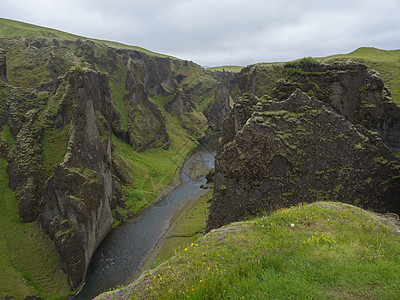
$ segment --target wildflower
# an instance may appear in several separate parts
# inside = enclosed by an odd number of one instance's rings
[[[392,232],[394,233],[392,234],[396,234],[397,232],[398,231],[394,229]]]
[[[224,239],[224,236],[222,236],[222,237],[217,240],[220,241]]]
[[[292,229],[295,225],[294,223],[291,223],[291,224]]]
[[[187,251],[187,248],[185,248],[185,251]]]

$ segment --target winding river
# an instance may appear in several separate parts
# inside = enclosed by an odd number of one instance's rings
[[[72,299],[91,299],[99,294],[116,286],[129,284],[137,276],[141,268],[159,240],[169,227],[176,212],[183,203],[201,191],[200,186],[206,182],[205,178],[203,177],[193,179],[189,176],[192,169],[199,165],[205,165],[208,169],[213,168],[218,139],[214,138],[205,144],[199,146],[188,155],[182,167],[181,174],[181,184],[158,202],[142,213],[114,229],[107,235],[94,254],[89,267],[85,285],[81,292]]]

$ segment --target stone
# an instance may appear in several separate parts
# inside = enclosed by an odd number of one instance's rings
[[[368,129],[377,132],[381,137],[384,143],[393,151],[400,151],[400,107],[396,105],[390,97],[390,93],[384,85],[380,75],[376,72],[369,70],[365,65],[357,63],[343,63],[323,64],[319,63],[305,64],[299,63],[288,63],[283,66],[268,66],[259,64],[243,69],[239,76],[239,88],[242,93],[249,92],[261,98],[265,93],[278,100],[286,100],[297,88],[302,91],[330,105],[332,109],[355,125],[361,124]]]
[[[353,204],[379,212],[392,212],[398,214],[400,210],[400,161],[384,144],[378,134],[374,133],[359,125],[355,126],[326,103],[316,100],[299,91],[295,91],[287,100],[279,101],[246,94],[238,100],[230,116],[224,122],[222,142],[216,157],[215,168],[214,191],[207,223],[207,231],[247,217],[262,214],[266,212],[304,202],[326,201],[338,201]]]
[[[76,70],[69,71],[65,78],[68,82],[68,93],[72,100],[70,109],[59,110],[60,115],[70,110],[70,115],[61,118],[70,118],[71,126],[70,137],[66,154],[63,162],[54,168],[54,174],[46,182],[41,203],[41,220],[43,229],[54,242],[61,261],[61,267],[67,276],[67,280],[73,291],[79,291],[83,285],[90,260],[93,253],[111,228],[113,221],[111,210],[111,205],[114,187],[111,168],[112,158],[111,126],[107,120],[111,99],[107,78],[104,74],[91,70]]]
[[[7,73],[6,56],[5,51],[2,49],[0,49],[0,80],[7,82]]]

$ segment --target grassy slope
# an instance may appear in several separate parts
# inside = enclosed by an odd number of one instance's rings
[[[43,38],[56,37],[64,39],[72,40],[76,40],[79,38],[88,39],[96,42],[100,42],[105,44],[116,48],[120,48],[138,50],[142,51],[149,54],[164,57],[172,57],[167,55],[157,53],[140,47],[127,45],[121,43],[87,38],[73,34],[67,33],[62,31],[39,26],[17,21],[1,18],[0,19],[0,37],[7,37],[5,38],[17,37],[24,36],[22,37]]]
[[[174,255],[178,249],[182,248],[183,249],[188,247],[194,243],[199,238],[203,235],[206,227],[206,218],[208,214],[208,210],[210,205],[207,201],[211,199],[212,195],[212,190],[209,190],[207,193],[194,200],[179,216],[166,233],[161,244],[159,246],[159,250],[154,259],[152,266],[153,268],[161,263],[166,261]]]
[[[18,217],[18,205],[14,195],[8,186],[8,175],[6,172],[6,167],[7,163],[5,159],[0,159],[0,263],[1,267],[0,278],[0,298],[4,299],[6,295],[11,295],[18,299],[22,299],[27,296],[39,295],[45,299],[64,299],[68,292],[66,280],[60,269],[58,256],[54,248],[54,244],[43,234],[39,224],[35,223],[20,224]]]
[[[330,56],[325,58],[318,59],[323,61],[350,60],[360,62],[366,65],[371,69],[375,70],[380,73],[386,86],[388,87],[392,94],[392,98],[396,103],[400,104],[400,50],[383,50],[371,47],[362,47],[348,54]]]
[[[134,185],[126,188],[129,195],[129,203],[132,208],[132,211],[136,213],[157,198],[162,190],[168,190],[168,187],[175,185],[178,177],[174,178],[178,168],[182,165],[184,157],[198,144],[189,137],[186,131],[181,127],[180,122],[177,116],[166,113],[163,104],[167,101],[166,97],[160,95],[152,99],[158,104],[167,120],[167,125],[166,125],[170,140],[170,145],[168,150],[164,150],[160,148],[151,148],[141,153],[133,151],[132,147],[113,136],[113,140],[116,146],[115,151],[119,155],[132,167],[133,174],[135,178]]]
[[[197,241],[191,246],[179,249],[174,257],[155,269],[145,273],[134,283],[121,289],[100,295],[96,299],[178,299],[267,299],[271,298],[288,299],[398,299],[400,295],[399,277],[400,271],[400,237],[397,227],[388,221],[373,214],[349,205],[338,203],[321,202],[277,211],[268,216],[245,222],[235,223],[212,232]]]
[[[228,72],[238,73],[245,67],[241,66],[219,66],[217,67],[211,67],[207,68],[207,70],[214,71],[222,71],[226,70],[224,71]]]

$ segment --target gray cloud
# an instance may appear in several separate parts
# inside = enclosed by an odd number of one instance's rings
[[[308,0],[282,0],[278,1],[254,0],[163,0],[132,1],[124,0],[68,0],[60,1],[40,0],[36,1],[2,0],[0,4],[1,17],[18,20],[53,28],[89,37],[117,41],[186,59],[208,66],[221,65],[245,65],[262,61],[285,61],[307,56],[324,56],[332,54],[349,52],[361,46],[373,46],[386,49],[399,49],[400,24],[397,14],[400,9],[400,3],[396,0],[344,0],[330,1]]]

